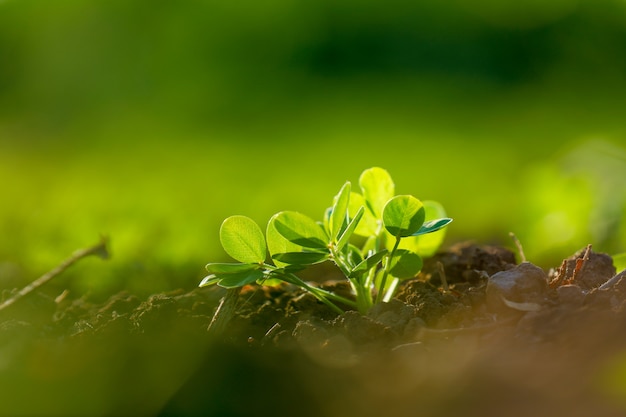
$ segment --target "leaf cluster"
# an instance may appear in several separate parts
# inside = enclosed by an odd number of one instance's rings
[[[239,263],[208,263],[207,268],[209,275],[201,281],[200,286],[216,284],[225,288],[235,288],[254,283],[269,285],[281,280],[302,287],[333,309],[341,313],[338,303],[365,313],[373,304],[391,299],[400,280],[415,277],[423,267],[422,257],[433,255],[443,241],[446,226],[451,222],[441,205],[433,201],[421,201],[410,195],[395,195],[395,186],[388,172],[382,168],[374,167],[364,171],[359,178],[360,193],[353,191],[350,181],[343,185],[319,222],[301,213],[293,211],[281,211],[270,218],[264,234],[258,224],[246,216],[237,215],[226,218],[220,227],[220,239],[224,251]],[[355,298],[349,299],[311,285],[299,278],[296,273],[311,265],[323,262],[333,262],[350,282]],[[268,251],[271,261],[267,260]]]

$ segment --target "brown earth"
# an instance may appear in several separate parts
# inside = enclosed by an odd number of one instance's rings
[[[394,300],[376,306],[365,316],[351,311],[338,315],[298,288],[245,287],[239,295],[232,314],[217,316],[225,326],[220,333],[206,331],[225,292],[215,287],[153,295],[144,301],[128,293],[117,294],[104,303],[92,303],[86,298],[51,298],[36,293],[0,314],[0,416],[393,416],[625,416],[626,408],[626,272],[616,274],[611,258],[585,248],[548,273],[529,263],[516,264],[514,254],[503,248],[461,243],[427,261],[420,276],[403,284]],[[332,281],[319,284],[335,291],[350,293],[344,282]]]

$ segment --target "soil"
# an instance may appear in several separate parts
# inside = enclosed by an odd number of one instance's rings
[[[462,242],[428,260],[418,278],[404,282],[393,301],[375,306],[366,316],[350,311],[339,315],[296,287],[245,287],[232,302],[233,314],[219,314],[221,331],[206,331],[226,291],[216,287],[156,294],[144,300],[128,293],[116,294],[104,303],[66,296],[54,298],[36,292],[0,314],[0,416],[411,416],[626,416],[626,272],[616,273],[610,257],[585,248],[549,272],[528,263],[517,264],[513,253],[504,248]],[[349,295],[349,288],[341,281],[325,281],[318,285]]]

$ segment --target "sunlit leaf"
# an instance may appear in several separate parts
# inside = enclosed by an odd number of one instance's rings
[[[440,248],[445,238],[447,228],[444,227],[436,231],[426,234],[415,236],[410,236],[402,239],[400,243],[399,247],[413,251],[423,257],[429,257],[434,255]],[[441,204],[435,201],[427,200],[423,202],[425,213],[425,222],[421,229],[430,221],[442,218],[446,218],[446,212]]]
[[[422,268],[423,264],[422,258],[415,253],[404,249],[398,249],[391,260],[390,270],[390,274],[394,277],[401,279],[407,279],[416,276]]]
[[[216,284],[224,288],[236,288],[256,282],[264,277],[264,273],[259,269],[249,270],[235,273],[221,274],[212,274],[206,277],[200,282],[199,286],[203,287]]]
[[[274,259],[286,264],[305,265],[309,265],[325,261],[329,257],[328,253],[320,252],[310,252],[303,251],[299,252],[295,252],[281,253],[273,255],[273,259]]]
[[[333,207],[329,207],[325,210],[323,220],[323,226],[326,233],[330,236],[331,234],[331,230],[330,221],[333,210]]]
[[[199,287],[203,287],[216,284],[221,278],[214,274],[211,274],[202,279],[202,280],[199,285]]]
[[[331,237],[334,241],[338,240],[340,234],[347,220],[351,186],[351,182],[346,182],[337,195],[335,196],[330,219],[330,228]]]
[[[424,223],[417,232],[414,233],[410,236],[416,236],[423,235],[435,232],[441,229],[451,223],[453,219],[449,218],[441,218],[435,220],[429,221]]]
[[[262,263],[265,259],[267,250],[264,236],[260,228],[254,221],[246,216],[237,215],[226,218],[220,227],[220,240],[224,249],[230,256],[238,261],[245,263]]]
[[[352,268],[354,267],[363,261],[363,257],[360,249],[354,245],[349,244],[342,250],[345,255],[348,265]]]
[[[257,281],[258,286],[259,285],[276,287],[280,285],[285,282],[281,279],[275,278],[270,278],[266,276],[258,280]]]
[[[276,230],[275,223],[276,214],[268,222],[266,230],[267,246],[275,265],[279,267],[286,267],[288,264],[273,259],[273,256],[278,253],[296,252],[304,250],[302,247],[291,242]]]
[[[367,271],[379,264],[386,255],[387,255],[388,251],[386,250],[382,250],[376,253],[362,261],[357,266],[352,269],[351,273],[351,277],[363,272]]]
[[[246,285],[254,283],[258,280],[262,279],[264,275],[262,271],[257,269],[234,274],[230,274],[219,276],[218,286],[225,288],[237,288]]]
[[[357,236],[371,236],[376,234],[378,227],[378,220],[368,208],[364,213],[354,232]],[[360,194],[352,192],[350,196],[349,207],[349,214],[351,218],[355,217],[357,213],[362,207],[367,206],[364,197]]]
[[[350,220],[350,222],[339,239],[337,245],[337,249],[340,250],[346,245],[354,232],[362,217],[365,211],[364,207],[362,206],[353,219]]]
[[[408,195],[403,195],[392,198],[385,206],[383,212],[383,222],[385,227],[390,234],[396,237],[404,237],[409,236],[418,231],[424,222],[425,216],[425,211],[422,202],[415,197]]]
[[[375,218],[380,218],[382,214],[384,205],[394,196],[395,191],[395,187],[390,175],[386,170],[378,167],[375,167],[364,170],[359,179],[359,184],[366,203],[366,207],[371,211]]]
[[[251,264],[245,263],[210,263],[206,265],[207,272],[214,274],[227,274],[238,273],[252,270],[261,268],[260,264],[256,263]]]
[[[273,218],[275,228],[284,238],[293,243],[302,247],[316,249],[323,249],[327,248],[329,239],[322,227],[316,222],[307,216],[297,212],[289,211],[284,211],[276,214]]]

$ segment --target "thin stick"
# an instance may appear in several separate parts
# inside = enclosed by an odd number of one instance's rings
[[[97,255],[103,259],[107,259],[111,256],[107,246],[108,244],[108,238],[103,237],[97,245],[87,248],[77,250],[68,258],[61,263],[56,267],[43,275],[22,289],[14,295],[0,304],[0,311],[10,306],[20,299],[43,285],[81,259],[91,255]]]
[[[592,246],[591,244],[588,244],[584,252],[582,259],[580,258],[576,259],[575,268],[572,275],[571,280],[573,283],[579,274],[580,276],[589,258],[591,252]]]
[[[446,293],[450,291],[445,272],[443,264],[439,261],[438,261],[436,265],[437,265],[437,270],[440,276],[441,281],[443,290]]]
[[[523,249],[521,242],[519,240],[513,232],[510,232],[509,235],[513,241],[518,251],[520,257],[520,261],[523,263],[526,262],[526,258]]]

